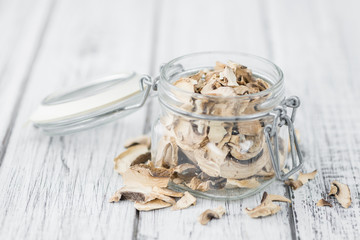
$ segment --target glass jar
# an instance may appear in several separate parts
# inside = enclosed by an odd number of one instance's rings
[[[202,52],[179,57],[163,65],[160,71],[160,77],[152,79],[150,76],[133,73],[123,73],[106,77],[84,86],[53,94],[46,98],[31,118],[33,125],[49,135],[63,135],[95,127],[115,120],[126,115],[143,106],[151,90],[157,91],[161,109],[158,120],[153,124],[151,139],[151,160],[154,166],[169,168],[174,172],[169,188],[192,192],[194,195],[214,199],[240,199],[258,192],[276,179],[284,180],[301,168],[303,161],[293,126],[296,110],[300,103],[297,97],[285,98],[283,73],[275,64],[263,58],[248,54],[228,52]],[[182,77],[193,75],[204,69],[212,69],[216,62],[226,62],[230,60],[245,66],[252,70],[253,75],[267,82],[270,87],[258,93],[232,97],[212,96],[189,92],[177,87],[173,83]],[[291,161],[287,161],[287,154],[290,149]],[[291,117],[286,113],[291,108]]]
[[[177,58],[162,66],[158,86],[158,96],[161,108],[159,119],[154,124],[152,132],[152,161],[156,167],[174,168],[175,173],[170,185],[174,190],[188,191],[198,196],[216,199],[237,199],[246,197],[259,191],[272,182],[276,176],[275,168],[277,168],[279,177],[281,172],[286,173],[288,145],[288,135],[285,128],[276,127],[277,135],[276,147],[274,140],[269,138],[270,147],[266,142],[265,126],[272,126],[277,115],[273,110],[285,101],[283,73],[276,65],[265,59],[251,55],[234,53],[218,52],[192,54]],[[270,88],[254,94],[227,97],[206,95],[189,92],[177,87],[173,83],[183,77],[189,77],[205,69],[212,69],[216,61],[225,62],[230,60],[245,66],[252,70],[254,76],[263,79],[269,84]],[[278,166],[274,167],[269,148],[276,149]]]

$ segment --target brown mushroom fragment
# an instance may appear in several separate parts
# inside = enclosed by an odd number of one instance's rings
[[[291,203],[291,201],[285,197],[277,195],[266,194],[268,192],[264,192],[260,205],[252,209],[246,208],[245,211],[250,217],[254,218],[263,217],[275,214],[276,213],[281,209],[279,205],[274,204],[273,201],[286,202]]]
[[[134,205],[135,208],[140,211],[147,211],[164,208],[171,206],[171,204],[167,202],[163,201],[159,199],[155,199],[148,202],[142,203],[144,202],[135,202]]]
[[[332,206],[332,204],[324,199],[320,199],[317,203],[316,206],[320,207],[325,206],[333,207]]]
[[[188,191],[184,192],[184,196],[179,200],[177,201],[175,205],[172,206],[172,210],[178,210],[187,208],[191,206],[192,205],[196,205],[196,198],[189,193],[190,192],[186,192]]]
[[[158,146],[158,150],[155,157],[155,167],[165,167],[169,168],[174,167],[177,165],[178,161],[178,147],[176,143],[174,138],[170,137],[171,138],[164,137],[159,141]]]
[[[125,185],[128,186],[146,186],[155,187],[153,186],[162,187],[167,187],[169,181],[172,174],[172,170],[163,168],[155,168],[151,166],[143,164],[138,164],[140,165],[135,165],[130,167],[127,171],[122,174],[123,180]]]
[[[144,135],[129,139],[126,141],[125,142],[124,147],[127,148],[137,145],[146,145],[149,150],[151,146],[151,140],[150,136]]]
[[[209,221],[210,221],[215,218],[216,219],[218,219],[222,217],[225,212],[225,210],[223,206],[219,206],[219,207],[213,210],[209,209],[205,210],[198,218],[198,221],[203,225],[207,225]]]
[[[143,187],[131,187],[125,186],[123,187],[117,191],[115,193],[109,200],[109,202],[118,202],[121,200],[129,200],[134,201],[147,202],[152,200],[156,198],[151,193],[151,188]]]
[[[331,196],[335,196],[335,197],[342,207],[347,208],[350,206],[352,201],[351,196],[350,190],[348,186],[337,181],[333,181],[331,184],[331,187],[329,195]]]
[[[252,177],[252,178],[240,180],[234,179],[227,179],[227,185],[232,185],[241,188],[255,188],[260,186],[260,182],[254,177]]]
[[[204,182],[197,178],[198,177],[193,177],[190,182],[185,184],[185,185],[193,190],[202,191],[208,191],[210,188],[210,181],[204,181]]]
[[[285,184],[289,186],[294,190],[298,189],[310,180],[314,179],[317,173],[317,170],[313,170],[315,171],[308,173],[304,173],[300,172],[297,180],[291,179],[285,181]]]
[[[118,173],[123,174],[132,164],[134,161],[139,160],[138,157],[149,152],[148,148],[146,145],[140,144],[142,145],[135,145],[131,147],[130,147],[115,158],[114,161],[115,165],[114,168]]]
[[[178,192],[165,188],[163,188],[155,186],[152,188],[153,192],[154,192],[164,195],[172,197],[182,197],[184,194],[182,192]]]

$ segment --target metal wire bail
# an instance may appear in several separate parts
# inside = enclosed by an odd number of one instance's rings
[[[290,176],[302,168],[303,163],[303,159],[295,132],[293,124],[295,120],[296,112],[297,108],[300,106],[300,99],[296,96],[292,96],[282,101],[281,105],[274,109],[274,119],[273,123],[265,126],[264,131],[265,136],[270,155],[275,173],[278,179],[282,180],[286,180]],[[284,173],[281,171],[279,155],[278,136],[277,128],[285,125],[288,127],[289,138],[290,142],[290,146],[292,161],[292,168],[288,173]],[[287,115],[286,108],[292,108],[292,112],[291,117]]]

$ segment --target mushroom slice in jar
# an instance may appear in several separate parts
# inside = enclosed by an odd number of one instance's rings
[[[153,192],[155,192],[166,196],[173,197],[182,197],[184,194],[182,192],[178,192],[165,188],[163,188],[155,186],[152,188]]]
[[[205,225],[210,221],[215,218],[216,219],[218,219],[222,217],[225,212],[225,211],[224,207],[220,206],[214,210],[208,209],[205,211],[199,216],[198,221],[203,225]]]
[[[240,179],[251,177],[257,174],[265,165],[270,159],[269,153],[267,147],[265,146],[263,150],[257,155],[253,158],[249,159],[245,161],[227,157],[224,162],[220,165],[220,176],[225,178]]]
[[[143,164],[138,164],[140,165],[135,165],[130,167],[127,171],[122,174],[123,180],[125,185],[128,186],[148,186],[152,187],[156,186],[161,187],[167,187],[169,181],[172,174],[172,170],[167,169],[163,168],[154,168],[151,166]]]
[[[137,145],[146,145],[149,150],[151,146],[151,140],[150,136],[144,135],[133,138],[129,139],[125,142],[124,147],[127,148]]]
[[[214,121],[210,121],[209,126],[209,131],[208,135],[209,141],[213,143],[217,143],[221,142],[224,138],[224,137],[227,133],[226,129],[224,127],[222,122]]]
[[[148,147],[145,145],[136,145],[131,147],[130,147],[115,158],[114,161],[115,165],[114,168],[118,173],[122,174],[130,167],[132,163],[136,161],[138,157],[149,152]]]
[[[190,182],[185,184],[185,185],[193,190],[200,191],[208,191],[210,188],[210,181],[206,181],[204,182],[197,178],[198,177],[193,177]]]
[[[341,205],[342,207],[347,208],[350,206],[352,201],[351,196],[350,190],[348,186],[337,181],[333,181],[331,184],[331,187],[329,195],[331,196],[334,195],[337,200]]]
[[[165,136],[161,138],[157,146],[157,151],[155,159],[155,167],[163,167],[170,168],[175,167],[178,163],[178,147],[176,143],[174,138],[171,137],[169,138]]]
[[[135,202],[134,205],[135,208],[140,211],[147,211],[164,208],[172,206],[171,205],[171,204],[167,202],[163,201],[159,199],[155,199],[153,200],[145,203],[139,202]]]
[[[241,188],[256,188],[260,186],[260,182],[255,177],[251,177],[253,178],[239,180],[237,179],[227,179],[226,188],[231,188],[233,186]]]
[[[200,128],[200,129],[204,129],[201,133],[199,130],[199,125],[193,123],[188,119],[179,119],[174,125],[173,131],[175,136],[176,142],[179,146],[185,150],[192,150],[199,147],[201,143],[205,140],[206,136],[205,126]]]
[[[196,205],[196,198],[189,193],[190,192],[186,192],[188,191],[184,192],[184,196],[176,202],[176,204],[172,206],[172,210],[178,210],[187,208],[191,206],[192,205]]]
[[[228,82],[227,81],[227,86],[239,86],[239,84],[237,82],[237,78],[235,74],[234,73],[234,72],[230,67],[226,66],[224,70],[221,72],[220,73],[220,78],[226,78]]]
[[[230,87],[221,87],[217,88],[217,89],[206,92],[206,95],[210,95],[226,97],[237,96],[237,95],[234,89]]]
[[[194,152],[194,156],[198,165],[201,170],[207,174],[212,177],[216,177],[220,176],[220,166],[224,161],[229,151],[220,149],[213,143],[208,143],[205,148],[197,149]]]
[[[246,208],[245,211],[250,217],[254,218],[263,217],[275,214],[276,213],[281,209],[279,205],[274,204],[273,201],[287,202],[290,203],[292,202],[288,199],[282,196],[276,195],[267,194],[267,192],[264,192],[260,205],[252,209]]]
[[[262,134],[262,132],[263,128],[259,120],[254,120],[252,121],[245,121],[237,124],[237,128],[239,133],[245,135],[252,135],[250,136],[257,135]]]
[[[195,165],[187,163],[185,163],[177,166],[173,169],[175,178],[177,178],[182,179],[182,180],[187,182],[191,181],[191,179],[197,175],[200,171]]]

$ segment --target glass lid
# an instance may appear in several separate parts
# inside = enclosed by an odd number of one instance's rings
[[[134,72],[128,73],[120,73],[98,79],[87,84],[69,89],[56,92],[45,98],[30,118],[30,120],[36,128],[49,135],[64,135],[99,126],[130,114],[143,105],[151,89],[152,81],[150,77],[146,75],[140,75]]]

